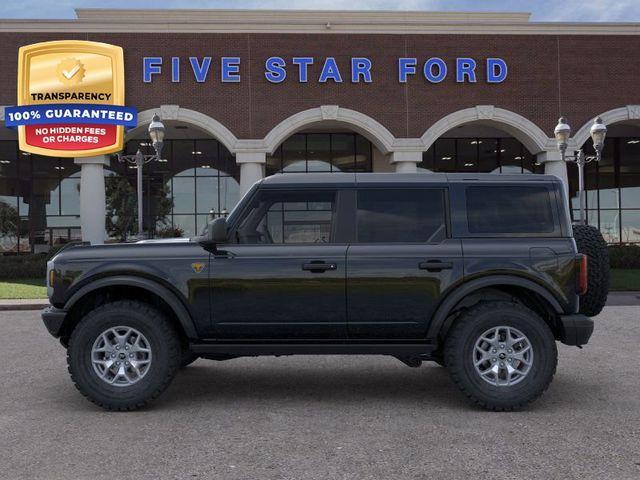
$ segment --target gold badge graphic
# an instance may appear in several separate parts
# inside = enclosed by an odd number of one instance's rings
[[[204,269],[206,264],[198,262],[196,263],[192,263],[191,266],[194,272],[197,273],[201,273]]]
[[[118,114],[128,107],[124,106],[125,95],[123,51],[121,47],[104,43],[87,41],[65,40],[32,44],[19,48],[18,69],[18,106],[14,116],[17,123],[20,150],[42,155],[61,157],[86,157],[122,151],[124,136],[124,124]]]
[[[59,63],[57,68],[58,78],[63,85],[78,84],[82,81],[85,75],[85,70],[83,64],[79,60],[72,58],[66,58]]]

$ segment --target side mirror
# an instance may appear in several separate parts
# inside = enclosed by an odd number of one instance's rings
[[[215,244],[226,243],[228,238],[227,229],[227,223],[226,218],[220,217],[209,223],[207,232],[208,236],[208,241]]]

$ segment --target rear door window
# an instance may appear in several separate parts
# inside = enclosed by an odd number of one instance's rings
[[[466,188],[466,204],[468,228],[470,233],[483,234],[552,234],[556,229],[549,190],[543,186],[534,186],[518,185],[516,186],[476,186]]]
[[[444,193],[444,189],[434,188],[427,189],[362,189],[357,191],[357,239],[359,243],[440,243],[446,236],[446,225]]]

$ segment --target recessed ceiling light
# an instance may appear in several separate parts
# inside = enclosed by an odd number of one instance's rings
[[[465,163],[464,166],[466,167],[470,167],[474,166],[474,163]]]
[[[201,168],[203,168],[207,169],[212,168],[208,165],[201,165]]]
[[[203,153],[200,151],[192,151],[192,153],[191,151],[192,155],[200,155]]]
[[[8,164],[12,162],[8,160],[0,160],[0,164]]]
[[[636,144],[640,143],[640,140],[634,139],[635,140],[630,140],[626,143],[631,144]]]
[[[469,143],[473,145],[477,144],[481,144],[482,142],[482,140],[473,140]]]
[[[521,156],[517,156],[513,158],[516,160],[522,160],[522,157]]]
[[[57,170],[63,170],[66,168],[62,166],[55,166],[54,168]]]
[[[441,157],[442,160],[450,160],[453,158],[449,156],[444,156],[446,157]]]

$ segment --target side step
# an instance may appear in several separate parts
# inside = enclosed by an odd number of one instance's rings
[[[270,355],[358,355],[371,354],[401,356],[405,357],[416,356],[428,357],[435,349],[433,345],[425,343],[416,344],[396,343],[375,344],[371,343],[332,344],[326,343],[270,343],[266,344],[238,343],[217,343],[190,343],[190,348],[194,353],[201,354],[247,356]]]

